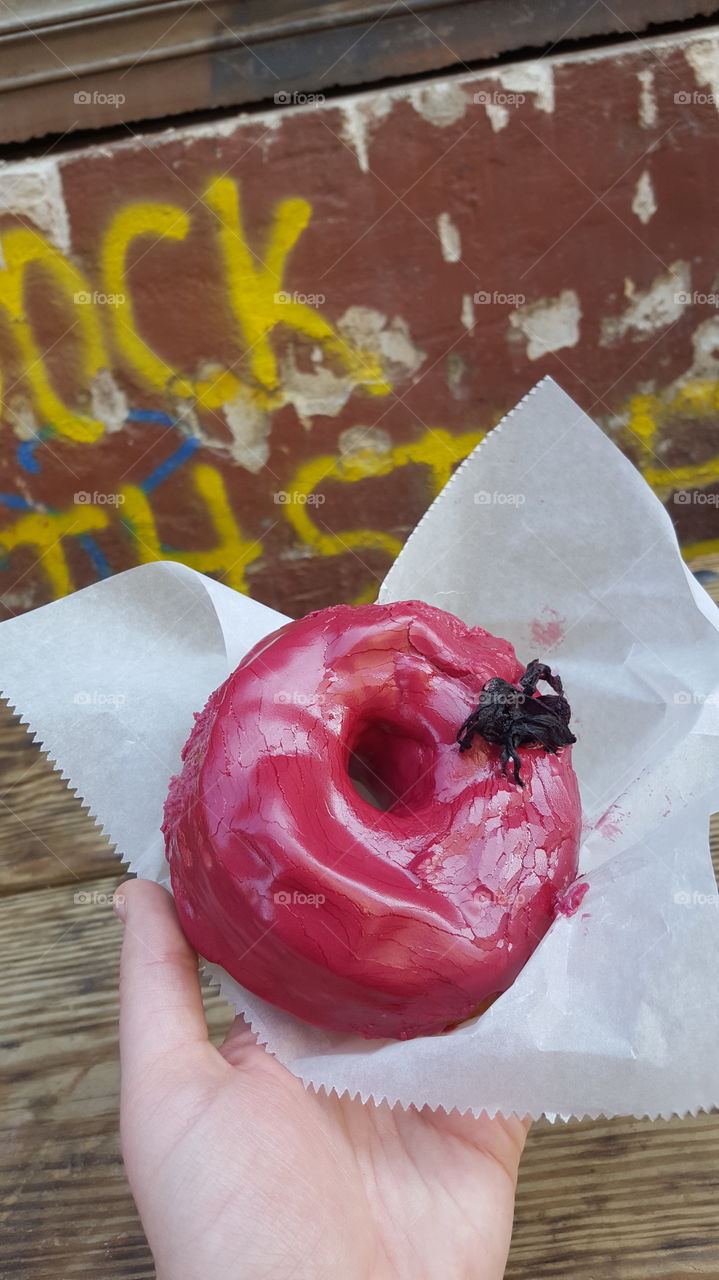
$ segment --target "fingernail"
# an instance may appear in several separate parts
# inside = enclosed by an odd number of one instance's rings
[[[113,895],[112,902],[113,909],[117,917],[124,923],[126,919],[126,897],[121,891],[115,891]]]

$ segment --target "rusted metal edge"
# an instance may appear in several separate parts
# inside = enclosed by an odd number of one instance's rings
[[[340,0],[336,3],[248,0],[241,4],[217,0],[212,9],[183,0],[126,6],[67,0],[59,6],[48,3],[46,16],[32,18],[32,25],[12,16],[0,25],[0,67],[6,69],[0,80],[0,143],[22,142],[42,135],[72,133],[190,112],[277,100],[283,103],[302,95],[473,66],[522,51],[550,52],[554,46],[603,37],[636,37],[649,30],[719,16],[718,0],[628,0],[616,11],[604,5],[587,5],[585,0],[556,0],[550,6],[538,0],[416,0],[412,6],[367,0]]]

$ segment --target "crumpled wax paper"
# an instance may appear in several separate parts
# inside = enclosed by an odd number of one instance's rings
[[[251,995],[215,965],[205,967],[270,1050],[308,1085],[377,1101],[555,1117],[682,1114],[717,1105],[719,902],[708,849],[708,818],[719,802],[719,611],[683,566],[669,516],[630,463],[559,387],[548,377],[535,387],[463,463],[420,523],[384,581],[380,602],[419,598],[512,641],[522,662],[541,657],[561,673],[573,710],[574,760],[582,794],[586,829],[579,862],[590,888],[575,915],[558,917],[512,986],[484,1014],[448,1034],[405,1041],[368,1041],[319,1030]],[[143,565],[0,625],[0,683],[3,692],[136,873],[170,886],[160,829],[165,794],[196,712],[252,645],[287,619],[179,563]]]

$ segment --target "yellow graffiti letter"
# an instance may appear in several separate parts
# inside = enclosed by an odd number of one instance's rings
[[[107,514],[91,505],[75,505],[67,510],[53,513],[32,512],[22,516],[11,526],[0,531],[0,551],[9,552],[20,546],[27,545],[40,552],[38,557],[50,580],[56,598],[68,594],[73,588],[65,555],[62,546],[62,539],[68,536],[76,536],[106,528],[108,523]]]
[[[148,563],[159,560],[175,560],[204,573],[218,573],[226,584],[241,592],[247,593],[248,589],[244,572],[245,566],[262,555],[262,543],[244,538],[231,508],[220,472],[210,465],[199,464],[193,469],[192,476],[195,489],[205,505],[218,539],[217,545],[208,550],[186,551],[168,551],[162,546],[151,506],[143,490],[136,486],[127,486],[122,491],[125,500],[122,510],[122,518],[134,541],[139,563]]]
[[[106,293],[114,297],[113,318],[116,341],[124,357],[149,385],[162,392],[170,391],[184,398],[192,399],[208,408],[216,408],[236,393],[239,381],[230,373],[224,372],[210,382],[197,384],[182,375],[152,350],[138,334],[127,275],[126,264],[129,246],[136,238],[153,236],[160,239],[184,240],[190,227],[188,215],[176,206],[148,203],[136,203],[125,208],[114,217],[104,237],[102,252],[102,276]]]
[[[87,282],[79,270],[66,260],[60,251],[37,232],[28,228],[12,228],[2,236],[2,247],[7,268],[0,271],[0,307],[8,314],[23,361],[23,373],[32,391],[36,408],[43,425],[50,425],[60,434],[79,442],[87,443],[95,440],[105,431],[102,422],[70,409],[57,395],[47,375],[43,354],[38,348],[25,310],[24,297],[25,276],[28,264],[37,263],[74,305],[73,320],[66,333],[79,325],[84,345],[83,373],[88,383],[102,367],[107,366],[100,326]]]
[[[209,182],[204,202],[218,214],[219,238],[225,265],[231,301],[248,354],[249,367],[253,380],[262,389],[266,406],[271,408],[280,389],[277,364],[269,339],[270,332],[280,323],[322,344],[329,353],[337,356],[356,382],[375,394],[386,394],[390,389],[376,355],[356,349],[342,339],[314,307],[297,300],[283,289],[283,277],[288,256],[311,218],[311,206],[303,199],[286,199],[279,205],[269,232],[262,261],[249,249],[242,222],[239,192],[233,180],[222,177]]]
[[[486,433],[478,431],[454,435],[442,429],[428,429],[419,440],[381,451],[368,444],[350,455],[323,455],[300,465],[288,485],[289,501],[282,508],[284,515],[301,541],[325,558],[351,551],[356,557],[359,549],[383,551],[391,563],[403,547],[401,541],[386,531],[366,528],[334,533],[325,526],[321,528],[310,516],[311,496],[322,482],[329,481],[347,483],[390,474],[398,468],[413,463],[427,466],[431,497],[436,496],[447,482],[455,465],[470,454]],[[376,588],[372,583],[353,603],[364,603],[375,599]]]

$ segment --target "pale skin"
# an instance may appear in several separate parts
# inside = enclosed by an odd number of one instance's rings
[[[315,1094],[260,1046],[242,1017],[236,1019],[220,1049],[209,1042],[195,955],[182,934],[170,895],[154,883],[137,880],[122,884],[116,910],[125,923],[121,968],[121,1138],[126,1170],[155,1261],[158,1280],[454,1280],[500,1280],[504,1271],[511,1233],[516,1175],[529,1123],[515,1117],[494,1119],[361,1103]]]

